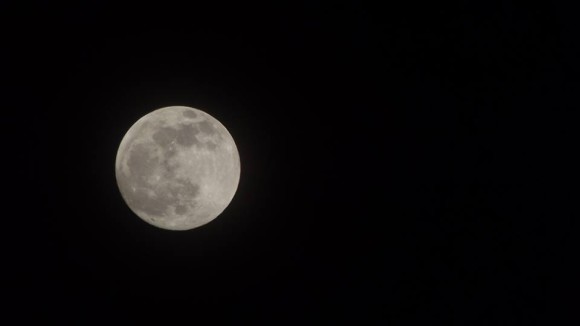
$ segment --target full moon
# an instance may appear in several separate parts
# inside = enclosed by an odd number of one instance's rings
[[[172,106],[156,110],[142,117],[131,126],[123,138],[118,149],[115,166],[116,179],[122,197],[131,210],[143,220],[157,227],[169,230],[189,230],[203,225],[213,220],[225,210],[233,198],[238,186],[240,175],[240,160],[237,148],[231,135],[219,121],[201,110],[183,106]]]

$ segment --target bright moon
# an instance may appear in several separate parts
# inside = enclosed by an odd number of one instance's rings
[[[128,130],[121,142],[117,153],[115,168],[117,183],[123,198],[131,210],[143,220],[155,226],[170,230],[186,230],[198,227],[211,221],[221,214],[231,201],[237,189],[240,176],[240,159],[234,140],[225,127],[217,120],[201,110],[183,106],[172,106],[156,110],[142,117]]]

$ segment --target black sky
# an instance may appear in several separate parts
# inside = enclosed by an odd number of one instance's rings
[[[0,309],[16,320],[81,325],[193,324],[270,325],[495,325],[567,324],[577,303],[576,256],[578,223],[571,206],[575,164],[579,43],[574,9],[557,4],[497,2],[375,4],[358,1],[301,1],[260,3],[191,2],[187,5],[156,2],[81,1],[76,4],[4,1],[0,2],[0,70],[5,171],[11,184],[7,188],[3,254],[3,293],[9,303]],[[233,135],[241,155],[242,173],[238,192],[227,210],[209,225],[187,232],[171,232],[154,228],[133,215],[121,198],[114,176],[115,152],[125,132],[137,119],[156,108],[180,104],[202,109],[221,121]]]

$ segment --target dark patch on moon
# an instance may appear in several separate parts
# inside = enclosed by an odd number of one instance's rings
[[[130,190],[134,193],[126,200],[131,203],[131,207],[145,212],[151,215],[160,215],[164,212],[163,199],[155,196],[150,196],[148,189],[153,188],[146,182],[147,178],[151,175],[159,164],[159,160],[151,156],[150,152],[144,144],[135,144],[132,149],[127,163],[130,173],[130,177],[123,183],[119,185],[127,191]]]
[[[162,195],[160,196],[150,196],[146,190],[140,190],[136,192],[131,201],[135,208],[144,212],[150,215],[161,216],[163,215],[169,205],[168,197]]]
[[[174,181],[177,184],[171,184],[168,190],[171,195],[175,197],[181,194],[183,197],[187,198],[192,199],[198,196],[200,188],[198,184],[194,184],[190,181],[186,179],[178,179]]]
[[[168,158],[174,157],[177,153],[175,146],[171,145],[165,149],[165,157]]]
[[[205,146],[210,150],[215,150],[217,147],[218,146],[214,143],[215,142],[209,141],[205,143]]]
[[[195,111],[191,110],[187,110],[183,112],[182,115],[187,118],[191,118],[193,119],[197,117],[198,115]]]
[[[177,143],[183,146],[189,147],[199,142],[196,136],[199,132],[199,130],[192,125],[190,124],[186,124],[188,125],[183,125],[178,132],[177,135],[176,139]]]
[[[210,134],[210,135],[215,133],[216,131],[212,123],[207,120],[206,120],[198,123],[199,130],[203,132],[203,133]]]
[[[168,145],[175,139],[179,132],[175,129],[170,127],[162,127],[158,129],[160,130],[155,131],[155,132],[152,137],[155,142],[156,143],[161,146],[164,147]]]
[[[177,167],[179,167],[179,163],[175,161],[170,160],[177,155],[177,150],[175,145],[171,144],[166,148],[162,149],[164,154],[163,159],[161,163],[164,169],[164,173],[166,178],[172,179],[173,175],[174,177],[174,172]]]
[[[180,215],[182,215],[186,213],[187,211],[187,207],[183,205],[177,205],[175,208],[175,214]]]
[[[167,156],[166,157],[162,162],[164,177],[167,179],[172,180],[175,174],[175,170],[179,167],[179,164],[170,162]]]
[[[198,186],[188,181],[186,182],[179,182],[176,184],[171,183],[165,187],[156,187],[156,185],[147,184],[144,188],[139,188],[128,200],[135,209],[139,210],[151,215],[159,217],[164,216],[170,206],[174,205],[180,196],[192,201],[199,193],[199,186]],[[181,215],[187,213],[187,208],[182,205],[177,205],[174,213]],[[155,190],[155,194],[153,196],[147,189]],[[142,183],[142,181],[135,180],[139,183]]]
[[[129,168],[130,174],[125,181],[119,183],[122,193],[127,194],[131,193],[131,196],[124,196],[130,207],[134,209],[156,217],[164,216],[173,205],[181,198],[188,200],[192,200],[198,196],[200,191],[200,186],[186,179],[175,179],[174,172],[175,167],[170,164],[167,159],[161,160],[151,155],[151,148],[143,144],[135,144],[131,150],[127,163]],[[148,182],[151,175],[159,168],[163,168],[166,179],[170,182],[157,184]],[[185,214],[188,208],[184,207],[185,211],[180,214]],[[181,210],[176,208],[176,215]]]
[[[127,162],[131,175],[138,178],[142,178],[151,174],[155,168],[158,163],[158,159],[150,156],[150,151],[142,144],[135,144],[130,152],[130,156]]]

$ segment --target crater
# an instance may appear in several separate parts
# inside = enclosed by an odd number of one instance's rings
[[[197,117],[198,115],[195,111],[188,109],[182,113],[183,116],[187,118],[191,118],[193,119]]]
[[[192,125],[190,124],[186,124],[188,125],[183,125],[180,129],[177,134],[176,140],[178,144],[188,147],[200,142],[197,139],[196,134],[198,134],[199,130]]]
[[[162,127],[154,133],[152,137],[155,142],[156,143],[161,146],[164,147],[168,145],[175,139],[178,134],[177,130],[173,128],[169,127]]]

